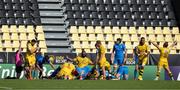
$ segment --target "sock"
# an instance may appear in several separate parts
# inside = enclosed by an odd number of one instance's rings
[[[169,77],[172,78],[173,78],[173,75],[170,71],[169,73]]]
[[[156,75],[156,77],[160,78],[160,72],[158,71]]]
[[[139,71],[139,77],[142,77],[144,72],[144,68],[142,66]]]
[[[137,70],[135,68],[134,73],[134,79],[136,79],[137,75]]]

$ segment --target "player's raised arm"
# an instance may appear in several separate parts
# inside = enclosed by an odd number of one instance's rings
[[[172,45],[169,46],[169,49],[172,49],[176,44],[177,46],[177,41],[174,41]]]
[[[21,41],[20,39],[19,44],[18,53],[21,53],[22,52],[21,45]]]
[[[160,48],[157,43],[153,42],[150,40],[149,42],[153,44],[159,51],[160,49]]]

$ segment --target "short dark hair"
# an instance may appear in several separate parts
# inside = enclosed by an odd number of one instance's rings
[[[101,44],[101,41],[99,40],[95,42],[97,43],[95,44]]]
[[[32,39],[31,42],[38,42],[34,39]]]
[[[145,39],[145,37],[141,37],[141,41],[143,39]]]
[[[122,41],[122,39],[121,38],[117,38],[117,41]]]

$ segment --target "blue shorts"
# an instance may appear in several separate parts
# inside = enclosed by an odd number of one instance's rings
[[[54,71],[50,76],[51,77],[55,77],[60,70],[62,68],[60,66],[55,70]]]
[[[134,57],[135,63],[136,64],[138,64],[138,57],[136,56]]]
[[[121,75],[129,74],[128,73],[128,67],[126,66],[119,66],[117,73]]]
[[[86,66],[82,68],[77,67],[76,70],[78,73],[78,74],[82,74],[82,75],[84,79],[91,70],[92,70],[90,66],[88,66],[90,65]]]
[[[114,60],[114,64],[119,65],[125,64],[124,63],[124,58],[115,58]]]

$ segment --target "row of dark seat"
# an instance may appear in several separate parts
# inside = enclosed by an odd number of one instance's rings
[[[0,0],[0,4],[5,4],[6,3],[10,4],[13,3],[17,4],[22,3],[31,3],[36,4],[37,2],[37,0]]]
[[[83,12],[79,11],[74,12],[69,11],[68,13],[67,11],[67,19],[74,19],[72,18],[78,19],[82,19],[80,18],[87,19],[99,19],[97,18],[102,19],[124,19],[122,18],[127,19],[175,19],[174,11],[173,13],[172,11],[167,13],[161,12],[91,12],[87,11]]]
[[[36,4],[29,5],[27,4],[13,4],[15,5],[9,4],[0,4],[0,10],[37,10],[38,9],[38,5]]]
[[[11,25],[41,25],[41,21],[40,18],[0,18],[0,25],[8,25],[6,24]]]
[[[167,0],[96,0],[98,1],[94,0],[64,0],[64,3],[67,4],[71,3],[74,4],[167,4],[170,2]]]
[[[69,19],[68,22],[69,20],[69,25],[72,26],[85,26],[83,25],[88,26],[101,26],[99,25],[106,26],[177,26],[177,24],[176,20],[144,20],[138,19],[140,20],[125,19],[110,19],[112,20],[106,19],[101,20],[99,19]]]
[[[66,4],[65,7],[66,7],[66,11],[80,11],[78,10],[85,11],[155,11],[160,12],[164,11],[165,12],[170,11],[173,9],[168,5],[164,5],[166,6],[160,5],[152,5],[154,4],[150,5],[135,5],[137,4],[131,5],[106,5],[108,6],[104,5],[82,5],[76,4],[74,5],[70,4]]]

